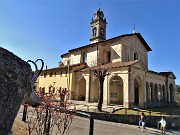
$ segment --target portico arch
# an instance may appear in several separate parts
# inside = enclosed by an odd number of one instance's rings
[[[97,102],[98,101],[99,93],[99,87],[100,89],[99,84],[99,79],[98,78],[94,78],[92,83],[92,87],[90,95],[90,101],[93,102]]]
[[[79,89],[78,90],[78,100],[80,100],[85,101],[86,91],[86,81],[84,77],[82,77],[78,82]]]
[[[109,90],[110,96],[109,94],[110,98],[110,104],[114,104],[123,105],[123,94],[124,96],[123,91],[123,81],[121,77],[117,76],[114,76],[110,79],[109,84]]]
[[[174,100],[174,96],[173,85],[171,84],[169,85],[170,97],[170,103],[173,104]]]
[[[142,85],[142,81],[141,77],[137,76],[134,80],[134,106],[143,106],[143,94]]]

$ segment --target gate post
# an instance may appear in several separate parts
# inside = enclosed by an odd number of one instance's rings
[[[94,119],[92,115],[90,114],[78,111],[76,111],[76,114],[80,114],[81,115],[89,118],[90,120],[89,133],[89,135],[93,135],[94,125]]]

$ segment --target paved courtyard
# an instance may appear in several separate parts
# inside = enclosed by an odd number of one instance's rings
[[[135,125],[124,124],[120,123],[109,122],[98,120],[94,120],[94,135],[115,135],[119,134],[124,135],[139,135],[143,134],[144,135],[148,135],[152,134],[156,135],[160,134],[160,131],[156,129],[147,127],[147,130],[143,132]],[[89,120],[88,118],[84,118],[76,116],[73,119],[72,125],[71,126],[67,134],[70,135],[89,135]],[[17,121],[26,126],[27,126],[27,124],[22,122],[21,120],[22,116],[23,107],[20,108],[17,118],[16,117],[16,121]],[[166,133],[166,135],[180,135],[180,131],[170,130],[169,129]],[[84,105],[76,105],[77,109],[84,109]],[[53,135],[57,132],[57,128],[54,128],[53,131]],[[95,107],[90,107],[91,109]],[[92,103],[91,105],[93,106]]]

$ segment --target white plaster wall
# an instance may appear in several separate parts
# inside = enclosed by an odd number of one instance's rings
[[[116,45],[112,45],[111,48],[112,48],[111,51],[111,57],[112,63],[115,62],[121,62],[122,60],[122,53],[123,49],[122,48],[122,44],[114,44]]]
[[[120,39],[111,43],[108,42],[107,41],[105,46],[102,42],[102,44],[97,46],[89,46],[80,50],[75,50],[72,52],[64,56],[62,60],[66,66],[68,57],[70,58],[71,64],[77,64],[81,62],[83,56],[82,56],[84,51],[87,51],[87,62],[88,66],[96,65],[94,64],[97,63],[97,56],[103,63],[104,61],[104,51],[107,50],[107,46],[108,47],[111,53],[111,60],[112,64],[114,62],[129,61],[133,61],[134,59],[134,53],[137,52],[138,54],[138,58],[147,68],[148,64],[147,59],[148,59],[147,52],[146,48],[144,46],[141,42],[136,36],[131,36],[133,37],[125,37],[122,39]]]
[[[94,47],[89,47],[87,51],[87,65],[91,67],[91,66],[95,66],[97,63],[97,54],[98,56],[97,48],[98,50],[97,46],[92,46]]]
[[[97,46],[91,46],[93,47],[88,47],[81,50],[75,50],[68,54],[69,55],[64,55],[62,59],[62,63],[63,61],[64,65],[67,65],[68,58],[70,61],[70,65],[77,64],[81,63],[83,59],[83,52],[85,52],[86,50],[87,54],[87,64],[88,66],[92,66],[93,65],[94,67],[95,62],[97,65]]]
[[[70,63],[71,65],[75,64],[79,64],[81,59],[81,54],[82,52],[78,50],[79,51],[75,51],[71,53],[70,61],[72,61]]]
[[[146,48],[144,46],[138,38],[135,35],[131,37],[124,37],[122,40],[123,47],[121,48],[123,48],[123,52],[122,59],[124,61],[128,61],[128,53],[129,55],[130,53],[130,58],[129,60],[132,61],[134,60],[134,53],[137,52],[138,54],[138,58],[148,69],[148,57]]]
[[[103,104],[105,105],[109,105],[109,101],[110,103],[109,98],[109,87],[108,89],[109,83],[109,75],[105,77],[104,83],[104,87],[103,100]]]

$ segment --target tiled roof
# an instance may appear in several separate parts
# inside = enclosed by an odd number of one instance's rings
[[[158,73],[166,76],[168,76],[173,73],[171,72],[160,72]]]
[[[172,75],[175,80],[176,78],[176,77],[173,72],[157,72],[149,70],[146,72],[148,72],[160,75],[168,77],[171,75]]]
[[[111,68],[122,67],[126,66],[124,67],[132,65],[140,61],[138,60],[134,60],[136,61],[123,62],[118,62],[106,64],[105,66],[107,66]]]
[[[176,77],[173,72],[162,72],[158,73],[168,77],[171,75],[174,76],[172,77],[176,79]]]
[[[86,68],[80,71],[88,71],[92,69],[94,70],[99,69],[107,69],[108,67],[108,69],[112,68],[125,67],[130,66],[140,61],[138,60],[134,60],[136,61],[122,62],[118,62],[110,63],[98,66],[87,68]]]
[[[69,67],[67,65],[65,66],[58,67],[46,69],[41,72],[46,72],[47,71],[61,69]],[[86,63],[78,63],[80,64],[76,64],[70,65],[70,67],[74,67],[84,65],[86,65]]]
[[[133,33],[131,34],[125,34],[109,39],[108,39],[104,41],[97,42],[92,44],[90,44],[76,48],[70,50],[67,52],[70,52],[81,49],[88,47],[95,46],[99,44],[100,43],[104,43],[109,41],[113,41],[115,39],[126,37],[136,35],[145,47],[148,51],[152,51],[152,50],[141,35],[140,33]],[[60,56],[63,57],[63,55],[69,54],[67,53],[63,54]]]

